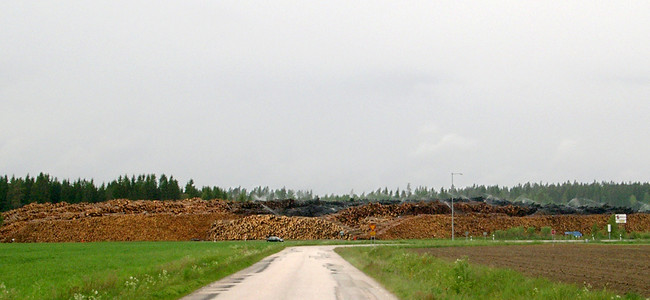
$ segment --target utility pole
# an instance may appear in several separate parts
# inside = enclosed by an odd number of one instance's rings
[[[451,200],[451,214],[452,236],[452,242],[454,239],[454,197],[452,193],[452,192],[454,189],[454,182],[453,184],[454,175],[463,175],[462,173],[452,172],[451,175],[451,188],[450,192]]]

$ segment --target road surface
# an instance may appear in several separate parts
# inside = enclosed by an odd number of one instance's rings
[[[345,300],[368,299],[398,299],[375,281],[350,264],[333,251],[336,246],[302,246],[287,248],[276,254],[268,257],[248,268],[207,286],[182,299],[185,300],[232,299],[242,300],[251,299],[273,299],[284,300],[297,299],[301,300],[310,299],[334,299]]]

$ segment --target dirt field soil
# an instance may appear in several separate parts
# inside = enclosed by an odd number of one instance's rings
[[[548,278],[552,280],[578,284],[579,286],[591,285],[593,289],[601,289],[605,287],[609,290],[624,293],[629,291],[638,293],[646,297],[650,297],[650,245],[610,245],[576,244],[546,244],[543,245],[455,247],[415,249],[418,253],[426,253],[446,259],[453,260],[466,256],[471,264],[479,264],[503,268],[509,268],[530,276],[539,276]]]

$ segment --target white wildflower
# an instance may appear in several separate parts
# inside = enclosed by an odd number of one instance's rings
[[[135,288],[139,282],[139,281],[136,277],[132,276],[130,276],[128,280],[125,281],[124,286],[128,288],[135,289]]]
[[[73,296],[73,299],[76,300],[82,300],[86,299],[85,295],[77,293],[76,292]]]

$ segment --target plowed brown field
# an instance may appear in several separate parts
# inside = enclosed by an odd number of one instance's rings
[[[578,244],[545,244],[543,245],[454,247],[418,249],[414,251],[452,260],[467,256],[471,264],[478,264],[512,269],[527,275],[545,277],[555,281],[572,283],[597,289],[605,289],[623,293],[628,292],[636,292],[646,297],[650,297],[650,245],[600,245]]]

